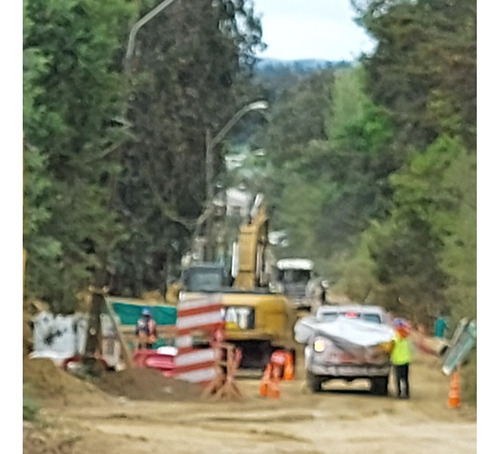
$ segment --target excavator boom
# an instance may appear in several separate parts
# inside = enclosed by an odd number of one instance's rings
[[[269,220],[265,211],[265,207],[261,204],[258,209],[252,220],[249,224],[241,226],[238,239],[238,268],[234,283],[234,287],[241,290],[251,290],[257,287],[261,287],[266,286],[269,282],[268,274],[266,268],[266,257],[269,244],[268,239],[268,228]]]

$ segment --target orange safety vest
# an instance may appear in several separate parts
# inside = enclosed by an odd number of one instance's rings
[[[137,331],[141,343],[147,343],[152,344],[157,341],[156,332],[156,323],[153,319],[147,320],[147,324],[143,318],[140,318],[137,324]]]

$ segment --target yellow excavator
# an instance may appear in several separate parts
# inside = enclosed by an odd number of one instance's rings
[[[240,226],[237,242],[232,247],[232,256],[231,271],[227,272],[223,263],[207,262],[193,263],[183,270],[181,286],[176,288],[170,298],[174,298],[177,291],[180,299],[191,293],[214,292],[221,293],[224,310],[226,341],[234,344],[242,351],[242,357],[240,367],[244,369],[264,369],[274,350],[284,349],[295,353],[295,342],[293,336],[293,327],[297,319],[295,311],[291,303],[271,280],[272,268],[274,262],[268,237],[269,219],[261,196],[257,196],[248,223]]]

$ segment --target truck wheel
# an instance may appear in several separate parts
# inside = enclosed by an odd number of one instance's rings
[[[387,377],[377,377],[372,379],[371,380],[371,385],[370,392],[377,395],[383,396],[387,396],[388,394],[388,386],[389,378]]]
[[[307,372],[307,385],[310,390],[315,393],[321,392],[322,389],[320,377],[317,376],[309,372]]]

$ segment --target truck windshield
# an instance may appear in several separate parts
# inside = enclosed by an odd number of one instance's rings
[[[309,280],[311,276],[311,272],[309,270],[291,269],[285,270],[279,270],[279,280],[285,284],[294,283],[302,283],[306,284]]]

